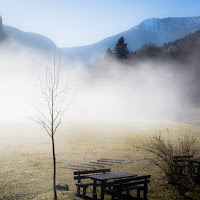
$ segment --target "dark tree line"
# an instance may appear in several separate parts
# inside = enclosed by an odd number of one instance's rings
[[[121,37],[116,44],[113,50],[109,49],[107,50],[103,59],[108,60],[106,59],[111,58],[121,60],[125,60],[131,64],[138,61],[142,59],[158,59],[169,60],[169,59],[177,61],[183,63],[192,56],[196,58],[199,58],[200,54],[200,30],[199,30],[194,33],[192,33],[184,37],[173,42],[164,43],[163,46],[159,47],[155,44],[151,43],[143,45],[140,49],[134,52],[128,50],[128,45],[125,41],[124,37]]]

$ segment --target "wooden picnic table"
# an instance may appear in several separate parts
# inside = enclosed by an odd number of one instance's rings
[[[197,158],[190,161],[192,162],[194,169],[195,174],[196,173],[199,178],[200,178],[200,158]]]
[[[110,174],[106,174],[90,175],[85,177],[90,178],[94,181],[93,188],[93,199],[96,200],[97,200],[97,195],[96,191],[97,185],[97,181],[101,182],[100,183],[101,189],[101,200],[104,200],[105,191],[106,183],[107,181],[117,179],[121,179],[123,178],[134,177],[138,175],[126,173],[111,173]]]

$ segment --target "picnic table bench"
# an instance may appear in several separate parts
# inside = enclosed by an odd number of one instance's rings
[[[191,160],[193,168],[192,166],[192,174],[195,178],[196,182],[200,182],[200,158],[196,158],[196,159]]]
[[[150,179],[151,175],[147,175],[143,176],[137,176],[129,178],[119,179],[121,180],[116,180],[109,186],[112,186],[112,188],[105,190],[105,194],[106,193],[112,196],[112,200],[114,200],[116,196],[117,198],[117,199],[121,200],[130,199],[142,199],[146,200],[147,199],[148,185],[149,181],[150,183]],[[129,192],[133,190],[136,190],[137,192],[137,196],[135,197],[131,196]],[[141,197],[141,191],[143,191],[143,197]],[[123,192],[126,192],[126,194],[123,194]]]
[[[180,174],[189,174],[191,172],[193,165],[192,167],[192,162],[193,156],[189,155],[184,155],[182,156],[174,156],[173,159],[175,169],[175,173]]]
[[[195,158],[194,160],[193,156],[189,155],[186,155],[182,156],[174,156],[173,159],[175,169],[175,173],[179,175],[185,176],[189,176],[193,178],[195,182],[200,182],[200,158]]]
[[[87,178],[88,175],[97,174],[107,174],[105,173],[112,171],[109,169],[100,169],[96,170],[92,170],[78,171],[74,172],[74,180],[78,180],[78,183],[76,184],[77,188],[77,191],[76,196],[81,197],[85,199],[89,199],[91,198],[86,195],[86,191],[89,186],[93,186],[94,183],[93,182],[89,182],[87,181],[91,179],[88,176]],[[81,194],[81,188],[83,188],[83,192]],[[83,179],[86,179],[86,181],[82,182]]]
[[[188,162],[194,157],[191,155],[183,155],[181,156],[175,156],[173,157],[173,161],[178,163],[181,162]]]
[[[96,192],[97,186],[100,186],[101,188],[101,197],[100,199],[103,200],[104,200],[104,197],[106,188],[110,188],[110,190],[113,185],[114,180],[117,180],[125,178],[137,176],[135,174],[123,173],[109,173],[107,174],[91,175],[88,176],[88,178],[90,178],[94,181],[93,188],[93,199],[96,200],[99,198],[97,198],[97,194]]]

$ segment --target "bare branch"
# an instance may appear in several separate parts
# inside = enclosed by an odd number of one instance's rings
[[[37,119],[31,118],[31,117],[27,117],[33,121],[37,123],[43,127],[51,138],[52,136],[49,130],[52,130],[45,124],[45,122],[40,119],[37,120]],[[48,129],[49,129],[49,130]]]
[[[51,122],[42,111],[38,108],[34,106],[33,106],[36,111],[50,124],[51,124]]]

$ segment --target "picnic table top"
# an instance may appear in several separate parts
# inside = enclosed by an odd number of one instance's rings
[[[200,158],[195,158],[197,159],[193,159],[192,162],[195,163],[200,163]]]
[[[108,174],[104,174],[92,175],[85,176],[94,180],[100,181],[104,181],[112,179],[116,179],[125,178],[137,176],[138,175],[126,173],[112,173]]]

